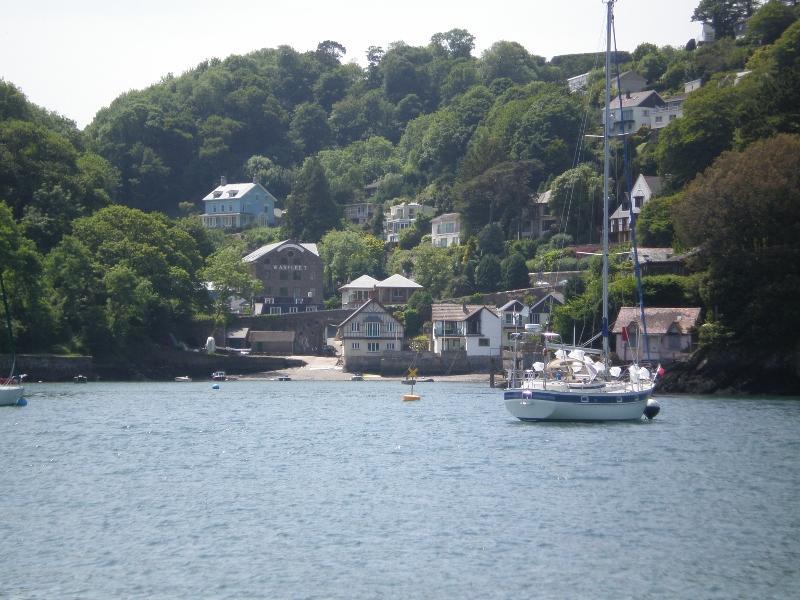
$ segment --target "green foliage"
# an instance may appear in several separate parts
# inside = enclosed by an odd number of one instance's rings
[[[638,243],[644,247],[673,247],[674,227],[672,214],[674,205],[680,202],[680,195],[653,198],[644,205],[640,214],[636,220],[636,231]]]
[[[769,0],[761,6],[747,22],[747,36],[750,41],[759,45],[771,44],[778,39],[781,35],[798,17],[797,10],[790,7],[780,0]]]
[[[318,158],[312,157],[305,161],[295,181],[292,194],[286,199],[285,231],[289,237],[298,241],[307,242],[314,242],[319,241],[326,231],[332,229],[337,225],[340,218],[340,209],[331,196],[328,182],[324,168]]]
[[[240,241],[234,241],[220,249],[206,259],[205,265],[200,274],[204,281],[210,283],[213,291],[214,305],[214,319],[216,323],[222,323],[228,312],[230,296],[237,295],[244,298],[250,298],[261,286],[261,282],[251,275],[247,265],[242,259],[247,249],[244,243]]]
[[[785,332],[800,330],[800,309],[796,299],[800,281],[800,136],[783,134],[753,143],[742,151],[725,153],[687,188],[683,200],[676,208],[676,228],[684,245],[699,247],[701,264],[707,268],[708,278],[703,291],[705,305],[715,310],[719,323],[735,331],[738,340],[752,344],[766,339],[774,349],[795,347],[797,341]]]
[[[475,270],[475,284],[477,289],[481,292],[493,292],[499,289],[501,282],[501,264],[499,258],[493,254],[486,254],[482,256]]]
[[[505,236],[502,230],[498,224],[493,222],[483,227],[477,234],[477,244],[479,253],[483,255],[488,254],[492,254],[498,256],[502,256],[504,252]]]
[[[521,254],[515,253],[504,259],[501,263],[502,276],[501,285],[503,289],[510,290],[530,287],[530,282],[529,273],[524,258]]]
[[[568,234],[578,243],[597,243],[600,239],[600,232],[603,217],[602,202],[603,179],[589,164],[583,164],[567,171],[555,178],[551,185],[550,212],[563,220],[562,230]]]
[[[380,279],[384,273],[383,266],[383,252],[384,246],[382,241],[371,235],[351,230],[331,230],[322,237],[319,247],[320,255],[323,261],[326,284],[330,293],[361,275],[368,275]]]

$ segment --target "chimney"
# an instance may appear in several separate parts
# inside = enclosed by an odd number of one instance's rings
[[[225,186],[227,183],[226,177],[224,175],[220,177],[220,186]]]
[[[464,313],[467,313],[468,311],[466,303],[462,303],[462,309]]]

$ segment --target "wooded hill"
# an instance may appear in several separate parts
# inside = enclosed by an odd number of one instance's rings
[[[416,200],[442,212],[461,211],[467,238],[460,249],[441,252],[425,248],[423,227],[410,232],[397,250],[376,257],[374,240],[359,251],[376,271],[441,266],[430,275],[434,297],[488,291],[513,282],[525,269],[571,259],[563,250],[564,242],[597,242],[602,215],[598,208],[599,147],[583,135],[600,131],[602,54],[554,57],[551,61],[529,54],[519,43],[500,40],[479,57],[473,56],[474,37],[465,30],[455,29],[433,35],[427,47],[396,43],[386,49],[371,47],[366,68],[347,62],[345,49],[333,40],[320,43],[316,51],[301,53],[285,46],[205,62],[179,76],[168,75],[149,88],[121,95],[82,132],[67,120],[31,105],[10,82],[0,82],[0,197],[12,210],[3,225],[2,265],[15,297],[13,311],[24,349],[58,346],[89,349],[120,319],[111,313],[112,300],[136,316],[124,334],[146,336],[157,325],[213,310],[197,292],[203,271],[231,240],[201,229],[195,218],[167,219],[200,211],[200,200],[224,174],[232,181],[258,178],[293,214],[308,214],[309,241],[328,241],[330,284],[353,274],[332,248],[356,257],[337,208],[364,197],[364,185],[378,181],[377,203]],[[635,69],[663,96],[683,93],[684,82],[701,78],[704,86],[688,95],[682,116],[655,136],[644,129],[629,138],[633,172],[663,175],[668,194],[644,207],[639,231],[643,244],[688,247],[698,244],[697,232],[686,219],[698,220],[710,194],[725,201],[724,179],[700,193],[702,183],[724,166],[719,156],[730,150],[746,161],[775,150],[757,141],[800,132],[800,24],[794,4],[772,0],[764,4],[716,3],[739,19],[749,16],[744,37],[726,36],[725,20],[717,19],[721,34],[714,43],[673,48],[642,44],[631,53],[619,52],[620,70]],[[593,221],[571,219],[539,243],[514,242],[519,217],[537,191],[552,189],[551,211],[595,216]],[[710,253],[699,252],[696,268],[704,277],[677,285],[686,300],[701,302],[735,338],[744,331],[729,309],[715,312],[724,289]],[[796,286],[797,237],[773,243],[770,229],[751,244],[782,258],[777,293],[752,292],[742,306],[760,302],[768,313],[785,314],[779,305]],[[797,223],[796,186],[749,195],[748,214],[729,217],[761,224],[757,215],[770,213],[781,223]],[[597,310],[586,283],[574,289],[560,325],[584,321]],[[168,271],[175,267],[179,287],[158,279],[128,254],[138,249]],[[285,231],[246,231],[240,249],[282,236],[305,233],[289,222]],[[590,71],[589,86],[585,94],[568,94],[565,78]],[[773,163],[769,175],[749,182],[788,185],[794,181]],[[740,269],[741,278],[753,277],[764,264],[754,259]],[[181,249],[162,247],[149,236],[174,236]],[[794,149],[794,138],[781,139],[779,148]],[[42,304],[36,296],[73,300]],[[624,181],[621,163],[614,168],[615,181]],[[111,240],[127,249],[107,252]],[[702,0],[697,10],[703,12],[714,0]],[[120,213],[126,207],[150,214]],[[786,327],[800,324],[789,314]],[[332,210],[314,210],[318,201]],[[720,239],[721,246],[742,240]]]

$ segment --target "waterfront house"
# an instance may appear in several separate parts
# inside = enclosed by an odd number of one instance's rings
[[[285,240],[263,246],[243,258],[250,268],[253,275],[262,282],[262,288],[256,294],[253,314],[280,314],[317,311],[323,307],[323,263],[315,243],[300,243],[293,240]]]
[[[701,308],[645,308],[645,320],[647,332],[645,336],[639,307],[622,307],[611,330],[616,342],[616,352],[620,359],[627,362],[635,359],[656,362],[666,363],[686,357],[693,351],[692,336],[698,324]]]
[[[373,371],[380,372],[380,362],[383,353],[403,350],[404,328],[379,301],[370,298],[338,325],[338,337],[342,342],[342,352],[345,371]]]
[[[258,182],[228,184],[225,177],[221,177],[220,185],[203,198],[204,206],[204,212],[201,216],[202,224],[208,228],[240,229],[251,225],[260,226],[271,226],[275,224],[275,206],[276,200],[269,191]]]
[[[495,310],[484,305],[473,305],[449,303],[432,304],[432,347],[435,354],[450,352],[463,352],[467,356],[499,356],[501,344],[501,324],[499,315]]]
[[[345,219],[349,222],[356,225],[363,226],[367,225],[371,220],[375,211],[380,209],[380,205],[368,202],[360,202],[356,203],[343,204],[344,215]]]

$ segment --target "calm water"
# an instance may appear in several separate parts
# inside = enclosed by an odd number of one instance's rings
[[[800,401],[662,397],[662,415],[650,424],[526,424],[507,415],[498,392],[476,384],[421,383],[422,402],[402,403],[403,385],[385,382],[228,382],[215,392],[209,383],[29,385],[29,407],[0,409],[0,597],[5,598],[602,598],[785,598],[800,591]]]

